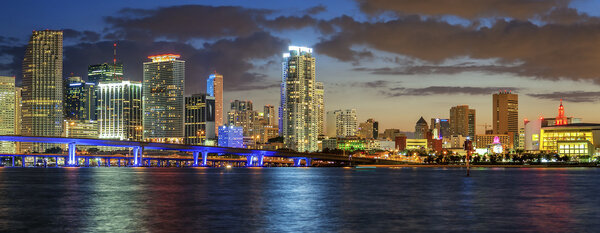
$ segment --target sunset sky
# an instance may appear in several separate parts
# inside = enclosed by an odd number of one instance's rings
[[[225,111],[229,110],[229,101],[236,99],[252,100],[256,110],[262,111],[263,104],[279,105],[279,85],[281,81],[281,55],[289,45],[313,47],[317,61],[317,80],[325,82],[325,111],[350,108],[357,109],[359,121],[374,118],[380,122],[380,131],[386,128],[398,128],[405,131],[413,131],[416,122],[422,115],[426,120],[433,117],[448,118],[450,106],[467,104],[476,109],[478,125],[491,124],[492,94],[499,90],[511,90],[519,95],[520,119],[556,116],[559,99],[563,98],[567,116],[582,117],[585,122],[600,123],[600,1],[582,0],[355,0],[251,1],[154,1],[114,0],[96,1],[93,6],[87,1],[7,1],[0,17],[0,75],[16,76],[20,84],[22,59],[32,30],[64,29],[64,73],[86,77],[87,65],[112,61],[112,43],[118,42],[118,59],[124,62],[125,79],[142,80],[142,64],[148,55],[177,52],[186,63],[186,94],[204,92],[208,75],[215,69],[224,75],[225,97]]]

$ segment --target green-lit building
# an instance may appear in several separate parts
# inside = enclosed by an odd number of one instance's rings
[[[88,82],[96,84],[99,82],[116,81],[123,80],[123,64],[119,62],[113,64],[109,63],[105,63],[92,65],[88,66]]]

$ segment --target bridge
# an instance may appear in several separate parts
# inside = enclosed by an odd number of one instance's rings
[[[283,158],[293,160],[293,166],[302,166],[303,161],[305,166],[311,166],[313,160],[338,162],[349,164],[400,164],[401,162],[392,160],[345,156],[333,154],[317,153],[309,153],[280,150],[266,150],[224,147],[196,145],[144,142],[97,139],[79,138],[51,137],[10,135],[0,135],[0,141],[37,143],[66,144],[68,149],[68,155],[44,155],[40,154],[18,155],[0,155],[0,157],[11,157],[13,167],[15,164],[15,157],[22,157],[23,165],[26,157],[54,157],[56,160],[60,157],[64,157],[66,166],[80,166],[79,159],[83,157],[87,166],[90,158],[96,158],[101,157],[108,161],[109,166],[112,158],[117,160],[120,167],[122,159],[126,166],[142,167],[151,165],[151,161],[156,161],[159,167],[165,161],[178,161],[177,165],[188,165],[196,167],[201,166],[208,166],[209,157],[209,153],[219,155],[236,155],[245,157],[244,164],[247,167],[261,167],[265,165],[265,158]],[[122,156],[118,157],[112,156],[85,156],[77,154],[77,146],[97,146],[118,147],[132,149],[133,157],[128,157]],[[164,150],[171,151],[192,152],[192,158],[172,157],[152,157],[144,156],[144,150]]]

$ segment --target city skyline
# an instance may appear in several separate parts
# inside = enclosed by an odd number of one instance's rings
[[[58,17],[53,13],[40,14],[37,9],[31,12],[17,10],[27,6],[12,2],[15,12],[31,16],[10,26],[2,38],[1,52],[6,55],[0,75],[17,77],[18,85],[22,83],[20,68],[28,35],[32,30],[61,29],[65,31],[65,56],[63,76],[72,72],[77,76],[85,77],[88,65],[105,63],[113,59],[113,43],[117,42],[117,58],[124,63],[124,77],[129,80],[142,81],[140,65],[146,56],[165,52],[182,53],[182,59],[188,61],[187,77],[186,96],[206,91],[205,78],[214,70],[223,70],[225,81],[224,104],[239,98],[251,100],[258,106],[278,104],[278,90],[280,53],[289,45],[314,47],[318,80],[325,82],[325,112],[337,109],[356,108],[359,123],[371,118],[380,122],[380,129],[395,128],[411,132],[418,118],[448,118],[447,109],[457,105],[468,105],[478,112],[477,125],[492,124],[492,108],[486,95],[505,90],[520,94],[519,127],[523,127],[523,118],[554,117],[558,99],[564,99],[568,116],[583,118],[587,122],[600,122],[595,109],[600,92],[596,92],[598,72],[593,68],[595,45],[578,36],[568,38],[560,37],[561,30],[581,30],[572,34],[598,33],[590,28],[597,24],[600,8],[592,1],[565,1],[557,5],[553,3],[534,5],[522,14],[510,7],[500,12],[491,13],[483,9],[460,12],[451,9],[435,11],[399,4],[386,6],[379,1],[349,1],[330,1],[322,5],[316,1],[308,1],[300,7],[287,3],[272,5],[267,1],[255,4],[238,1],[182,6],[191,2],[144,3],[148,5],[109,4],[81,20],[70,20],[81,15],[82,4],[64,2],[63,7],[73,10],[74,14]],[[328,27],[335,32],[345,26],[347,31],[356,33],[355,22],[365,23],[371,34],[380,26],[389,26],[398,31],[408,30],[400,26],[409,21],[431,34],[435,27],[455,33],[463,40],[475,43],[474,48],[482,50],[481,44],[495,41],[475,41],[469,33],[484,33],[486,26],[490,31],[515,28],[508,34],[490,34],[504,40],[509,34],[527,43],[537,36],[545,35],[556,40],[554,44],[542,40],[545,49],[580,63],[548,66],[558,57],[527,51],[533,54],[511,56],[491,51],[464,52],[464,45],[453,43],[437,47],[442,55],[420,47],[418,51],[392,49],[368,38],[361,42],[339,40],[341,33],[326,33]],[[218,11],[221,18],[229,12],[237,14],[248,22],[236,28],[232,21],[225,20],[215,28],[180,30],[164,28],[161,23],[177,23],[177,17],[167,18],[170,14],[179,13],[184,14],[186,10],[214,16]],[[383,7],[393,11],[405,6],[407,13],[370,19],[369,16],[377,16]],[[553,11],[552,6],[571,13],[569,20],[559,21],[558,11]],[[428,21],[409,17],[409,15],[442,15],[437,19]],[[553,67],[550,74],[536,74],[529,71],[536,68]],[[131,18],[154,23],[157,27],[146,27]],[[137,34],[136,27],[151,37],[152,43]],[[573,43],[583,45],[588,52],[566,46]],[[548,58],[532,64],[533,55]],[[476,29],[469,29],[475,22],[484,25]],[[13,11],[0,17],[14,17]],[[282,13],[292,7],[297,9],[292,12]],[[229,29],[233,32],[225,32],[219,28]],[[500,16],[507,19],[495,22]],[[145,9],[141,13],[132,9]],[[349,57],[342,57],[344,50]],[[478,126],[478,134],[484,129]],[[510,46],[504,49],[517,50]]]

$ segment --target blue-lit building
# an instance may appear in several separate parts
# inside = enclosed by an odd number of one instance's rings
[[[235,126],[231,125],[229,126],[225,126],[225,125],[219,127],[218,141],[218,146],[222,147],[243,148],[244,148],[243,138],[243,127]]]

